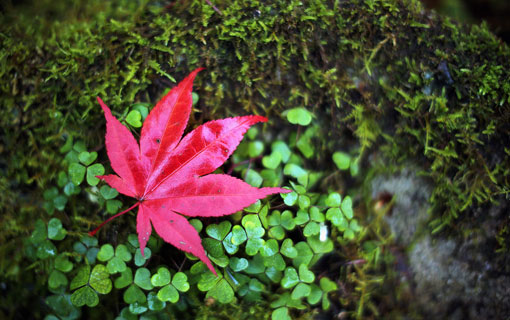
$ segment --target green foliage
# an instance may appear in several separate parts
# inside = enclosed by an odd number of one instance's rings
[[[46,0],[24,6],[8,5],[0,19],[0,101],[3,107],[0,111],[0,192],[0,206],[6,209],[0,220],[6,231],[0,236],[2,253],[11,258],[0,261],[0,273],[7,283],[35,283],[47,289],[45,301],[55,317],[74,319],[80,316],[78,305],[97,305],[93,310],[116,310],[107,307],[117,292],[124,302],[119,318],[128,319],[139,315],[148,317],[160,309],[177,314],[193,309],[201,310],[204,295],[212,301],[270,302],[274,318],[293,317],[320,304],[326,310],[330,302],[321,277],[310,284],[299,278],[301,264],[312,270],[320,258],[352,243],[360,246],[345,253],[347,261],[367,260],[351,278],[356,292],[342,299],[343,308],[360,318],[365,310],[376,310],[369,297],[382,280],[369,274],[388,259],[382,250],[387,236],[378,234],[377,239],[363,242],[367,229],[351,206],[357,199],[353,189],[344,190],[345,175],[357,176],[364,158],[377,146],[385,158],[418,162],[434,183],[432,202],[436,213],[433,227],[438,231],[473,204],[485,202],[509,191],[508,168],[510,153],[507,146],[510,93],[508,82],[509,49],[489,33],[486,26],[467,28],[427,14],[413,1],[377,2],[279,1],[263,6],[257,1],[217,2],[221,15],[204,1],[181,1],[167,8],[157,1],[81,1],[53,2]],[[116,191],[99,183],[95,176],[104,173],[103,121],[95,96],[108,97],[113,113],[134,131],[143,122],[151,105],[177,78],[197,66],[206,66],[209,74],[197,79],[192,126],[213,118],[251,113],[268,115],[273,132],[250,130],[247,140],[233,157],[233,173],[255,186],[287,186],[294,191],[283,197],[283,201],[262,202],[229,219],[203,222],[200,228],[206,248],[222,277],[215,283],[203,269],[184,260],[152,237],[142,257],[134,234],[134,217],[128,215],[98,238],[81,235],[124,204]],[[4,311],[21,302],[31,310],[34,293],[18,290],[1,304]],[[283,288],[281,283],[288,267],[296,270],[299,281],[293,288]],[[158,287],[151,280],[164,267],[172,275],[168,284]],[[71,284],[80,271],[87,282],[70,290]],[[186,275],[189,291],[177,281],[173,282],[179,271]],[[107,284],[106,273],[114,288],[108,293],[94,281]],[[372,229],[380,232],[377,218]],[[332,162],[342,171],[334,173]]]
[[[274,142],[267,140],[259,130],[251,130],[234,155],[233,175],[243,175],[248,182],[250,171],[261,177],[260,185],[265,182],[261,172],[268,169],[275,172],[273,185],[288,183],[293,191],[276,200],[275,204],[285,205],[285,211],[276,210],[268,199],[258,201],[240,213],[215,223],[193,219],[189,221],[201,234],[206,252],[217,269],[218,277],[211,273],[202,262],[186,263],[185,256],[194,261],[195,257],[178,253],[183,261],[177,271],[172,264],[156,262],[167,260],[168,256],[161,248],[161,241],[151,237],[142,257],[136,235],[123,232],[115,246],[100,237],[102,244],[94,237],[68,238],[70,231],[55,216],[46,223],[39,219],[29,239],[34,247],[32,259],[50,261],[54,267],[48,271],[47,281],[50,292],[68,295],[72,307],[98,308],[105,301],[111,300],[110,291],[119,292],[127,308],[119,316],[149,315],[166,310],[189,310],[191,300],[210,299],[223,305],[239,300],[270,304],[274,310],[272,317],[289,317],[293,309],[306,310],[322,301],[324,306],[329,306],[328,293],[335,290],[335,284],[326,277],[318,278],[311,269],[322,256],[333,251],[334,242],[343,241],[341,236],[353,240],[362,228],[349,229],[349,222],[355,222],[351,198],[335,192],[325,194],[309,191],[323,173],[307,170],[306,157],[297,144],[281,140]],[[89,183],[89,187],[83,186],[79,193],[66,194],[67,201],[75,203],[83,192],[103,212],[108,212],[109,203],[119,195],[117,191],[105,185],[97,186]],[[98,158],[97,153],[87,151],[79,141],[63,152],[66,164],[70,169],[75,163],[88,169]],[[335,219],[328,213],[335,209],[348,226],[338,226]],[[268,154],[277,155],[279,160],[269,169],[265,164]],[[57,182],[60,187],[68,184],[67,171],[62,171]],[[51,202],[58,190],[55,186],[45,201]],[[313,140],[320,130],[315,129],[309,138]],[[71,249],[64,244],[74,242]],[[291,134],[289,139],[296,139],[296,134]]]
[[[310,124],[312,120],[312,115],[309,111],[304,108],[300,107],[296,108],[293,108],[286,111],[286,116],[288,121],[293,124],[298,124],[304,126],[306,126]]]
[[[74,306],[79,307],[86,305],[90,307],[96,306],[99,302],[98,294],[106,294],[110,292],[112,288],[112,284],[105,266],[97,263],[91,271],[89,265],[84,266],[78,270],[76,275],[71,282],[69,289],[74,291],[71,297],[71,302]]]

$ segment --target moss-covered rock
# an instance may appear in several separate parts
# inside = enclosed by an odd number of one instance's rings
[[[199,118],[211,118],[211,113],[238,114],[246,111],[269,114],[278,113],[293,106],[305,106],[317,113],[331,116],[332,135],[349,136],[350,131],[360,138],[363,152],[377,141],[393,159],[414,158],[434,180],[433,201],[437,214],[436,226],[441,227],[474,203],[488,201],[498,194],[508,192],[509,152],[504,142],[509,133],[510,85],[508,79],[509,49],[482,26],[466,27],[424,11],[417,2],[342,1],[276,2],[269,6],[256,1],[216,4],[222,15],[202,1],[185,1],[166,7],[157,2],[144,4],[140,7],[128,6],[133,14],[120,14],[109,8],[126,5],[121,1],[113,5],[77,1],[71,6],[50,11],[38,19],[31,19],[32,11],[18,11],[18,7],[11,8],[3,18],[1,89],[4,168],[12,183],[45,185],[53,176],[54,164],[59,158],[57,151],[66,136],[74,134],[99,143],[96,129],[101,116],[94,97],[101,94],[119,113],[135,101],[153,101],[180,76],[198,65],[208,67],[208,73],[198,85],[201,97]]]
[[[428,180],[416,176],[416,170],[410,166],[400,172],[380,174],[370,181],[371,199],[377,199],[384,195],[394,198],[387,206],[388,211],[384,218],[394,235],[396,252],[395,256],[397,262],[394,267],[399,275],[400,285],[396,285],[391,291],[395,290],[409,299],[410,309],[428,318],[469,319],[491,318],[496,319],[505,318],[509,311],[510,292],[508,286],[510,279],[507,274],[509,255],[496,253],[501,250],[495,241],[501,224],[507,220],[508,202],[500,205],[488,205],[472,208],[474,219],[468,222],[464,220],[460,228],[464,229],[455,236],[449,235],[431,236],[427,229],[429,205],[428,200],[431,192]]]
[[[270,115],[275,123],[284,110],[300,106],[314,112],[328,133],[318,161],[324,161],[339,147],[359,153],[365,166],[394,161],[396,166],[412,161],[432,182],[432,227],[435,232],[456,222],[455,218],[472,219],[474,205],[481,205],[509,192],[510,151],[507,146],[510,133],[510,49],[487,31],[486,26],[464,26],[424,10],[418,2],[410,0],[378,1],[369,0],[325,1],[275,1],[270,4],[255,0],[215,2],[218,12],[204,0],[176,1],[169,5],[156,1],[131,2],[122,0],[110,2],[76,0],[63,3],[45,1],[26,6],[6,5],[0,20],[0,140],[0,206],[6,210],[0,221],[9,230],[1,235],[4,252],[12,252],[14,258],[2,265],[2,270],[15,270],[22,257],[14,250],[20,243],[17,236],[27,234],[41,205],[42,191],[56,180],[63,156],[59,150],[68,138],[81,139],[95,150],[102,151],[102,116],[94,97],[101,96],[118,115],[125,116],[127,107],[136,102],[153,102],[179,78],[197,66],[206,66],[207,72],[196,82],[200,98],[192,125],[214,117],[252,113]]]

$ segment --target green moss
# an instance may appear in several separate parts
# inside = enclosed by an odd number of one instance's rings
[[[197,80],[196,87],[200,96],[191,124],[196,125],[207,119],[251,113],[268,115],[274,127],[282,120],[279,116],[285,110],[301,107],[313,112],[328,134],[316,147],[319,152],[318,163],[330,162],[330,154],[339,149],[361,154],[362,161],[375,151],[392,161],[417,163],[434,182],[432,201],[434,213],[433,227],[436,232],[474,205],[490,201],[509,191],[510,150],[506,142],[510,133],[510,95],[509,72],[510,50],[490,33],[485,25],[467,27],[425,11],[417,1],[357,1],[276,1],[270,5],[260,1],[215,1],[221,15],[203,0],[177,1],[167,7],[156,1],[116,1],[110,2],[74,0],[65,2],[42,1],[38,5],[8,6],[0,19],[0,161],[0,207],[7,209],[0,222],[9,227],[1,236],[3,250],[14,253],[13,265],[1,264],[2,271],[14,268],[22,257],[13,250],[20,244],[17,236],[28,234],[36,214],[41,212],[42,192],[56,182],[66,151],[59,150],[70,137],[83,140],[90,149],[102,152],[103,119],[95,98],[100,95],[118,116],[125,116],[134,102],[155,102],[165,90],[195,67],[204,66],[208,69]]]
[[[55,150],[67,132],[79,132],[98,144],[93,128],[100,119],[94,96],[101,95],[119,112],[134,101],[152,101],[179,76],[199,65],[208,67],[208,74],[199,79],[202,99],[199,108],[201,118],[210,118],[212,113],[235,114],[246,112],[273,114],[297,105],[308,107],[318,114],[333,114],[333,124],[341,128],[334,134],[346,134],[346,124],[360,140],[363,152],[379,139],[386,141],[386,154],[400,158],[416,157],[436,182],[433,201],[443,220],[436,224],[447,223],[472,203],[490,200],[494,195],[508,190],[508,182],[503,178],[508,170],[508,152],[501,143],[508,132],[508,109],[510,86],[504,80],[507,75],[508,48],[492,36],[484,26],[468,29],[438,17],[421,15],[421,7],[415,3],[359,1],[325,3],[321,1],[281,3],[265,6],[256,1],[245,1],[232,4],[218,4],[223,16],[202,2],[185,2],[166,8],[151,3],[140,6],[132,16],[133,6],[111,17],[116,8],[126,5],[121,1],[109,8],[97,3],[76,2],[53,10],[58,19],[49,20],[50,11],[33,22],[28,20],[33,11],[21,11],[21,23],[11,24],[2,33],[2,104],[10,107],[2,111],[2,124],[5,129],[4,149],[9,150],[8,173],[15,181],[43,186],[53,177],[51,164],[56,160]],[[10,21],[18,8],[14,7],[3,19]],[[13,141],[25,140],[25,145],[14,148]],[[37,29],[36,22],[48,27]]]

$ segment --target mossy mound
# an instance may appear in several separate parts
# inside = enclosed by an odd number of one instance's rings
[[[435,232],[450,224],[474,204],[485,203],[509,192],[510,150],[507,143],[510,131],[510,49],[482,26],[467,27],[425,11],[417,1],[275,1],[271,5],[253,0],[235,2],[216,1],[218,12],[204,1],[177,1],[169,5],[154,1],[135,3],[121,0],[108,4],[97,1],[76,0],[65,4],[54,4],[48,1],[36,6],[6,6],[1,18],[0,47],[0,131],[1,207],[7,209],[0,222],[10,228],[1,237],[6,252],[11,252],[20,243],[15,236],[28,233],[35,214],[39,213],[42,190],[55,180],[63,155],[58,151],[69,137],[79,137],[98,150],[102,149],[102,115],[95,98],[100,95],[112,109],[120,113],[135,102],[155,102],[163,92],[195,67],[206,66],[207,72],[200,76],[195,86],[200,96],[194,124],[216,117],[251,113],[264,114],[276,119],[285,110],[298,106],[306,107],[324,122],[329,134],[325,139],[324,155],[329,155],[339,146],[359,154],[368,167],[374,157],[395,160],[395,165],[413,161],[433,182],[432,200]],[[1,267],[14,275],[18,257]]]
[[[338,128],[331,134],[342,138],[353,132],[360,138],[363,152],[376,141],[392,159],[415,159],[435,181],[433,200],[436,211],[442,218],[435,225],[442,226],[475,202],[483,202],[508,191],[509,151],[505,143],[510,131],[510,84],[508,80],[510,50],[482,26],[466,27],[426,12],[415,2],[341,1],[277,2],[269,6],[256,1],[216,4],[222,15],[202,1],[185,1],[166,7],[156,2],[137,7],[130,5],[121,14],[113,9],[127,5],[122,2],[112,5],[75,1],[70,17],[68,7],[48,11],[46,15],[32,21],[28,13],[19,12],[21,22],[12,23],[17,7],[9,9],[3,19],[1,89],[4,167],[10,183],[21,183],[20,187],[37,184],[43,188],[53,177],[52,165],[59,157],[57,150],[66,134],[74,133],[99,142],[96,127],[101,123],[95,96],[102,96],[117,110],[137,101],[153,101],[180,76],[198,65],[208,68],[197,84],[201,98],[200,118],[210,118],[212,112],[224,115],[251,112],[273,115],[294,106],[306,106],[317,114],[331,116],[331,126]]]

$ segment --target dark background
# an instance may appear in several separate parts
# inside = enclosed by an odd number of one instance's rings
[[[421,0],[427,8],[435,10],[441,14],[451,17],[461,22],[472,24],[478,24],[485,20],[492,31],[507,43],[510,43],[510,0]]]

